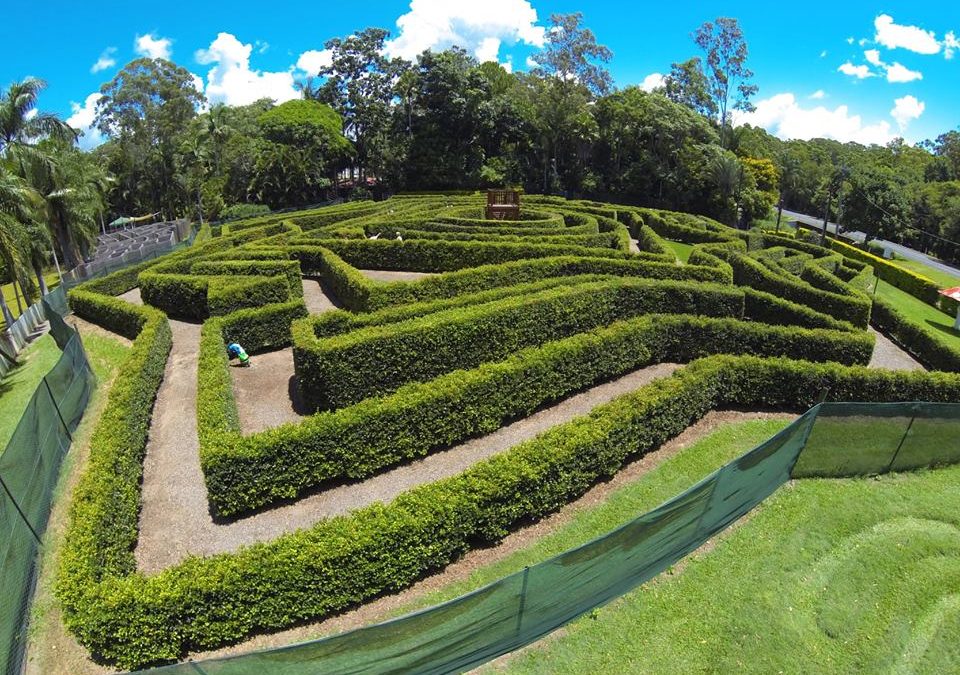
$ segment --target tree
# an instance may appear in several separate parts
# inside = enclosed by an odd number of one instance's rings
[[[35,142],[45,137],[71,142],[76,139],[77,133],[54,114],[36,110],[39,95],[46,87],[46,82],[36,78],[28,78],[22,81],[11,84],[0,100],[0,153],[9,160],[23,166],[28,159],[43,159],[35,150]]]
[[[343,118],[344,133],[354,141],[361,178],[365,176],[368,166],[377,174],[383,169],[383,137],[390,118],[390,106],[394,92],[393,87],[400,73],[410,65],[401,59],[388,59],[383,54],[385,41],[390,32],[379,28],[368,28],[358,34],[325,42],[325,48],[331,52],[331,64],[320,69],[318,74],[327,80],[316,90],[309,81],[303,87],[304,94],[333,107]]]
[[[758,88],[748,82],[753,74],[746,66],[748,49],[738,22],[735,18],[720,17],[714,22],[706,22],[699,27],[694,35],[694,41],[706,54],[706,74],[709,84],[709,92],[719,112],[719,120],[722,144],[729,124],[728,117],[732,99],[732,109],[750,111],[754,109],[749,99],[757,92]]]
[[[112,80],[101,87],[95,123],[99,130],[116,141],[119,150],[112,156],[115,173],[124,177],[121,193],[115,195],[115,205],[128,212],[138,212],[142,210],[161,211],[172,217],[187,204],[187,195],[176,178],[176,156],[185,130],[205,99],[195,85],[193,77],[187,70],[167,60],[141,58],[128,63]]]
[[[542,167],[542,189],[546,192],[553,191],[553,178],[559,179],[567,190],[578,190],[584,187],[585,169],[592,141],[596,138],[596,125],[587,105],[609,91],[612,85],[610,73],[601,64],[609,61],[613,54],[607,47],[598,44],[592,30],[581,27],[582,13],[551,15],[544,49],[531,57],[536,64],[527,80],[535,112],[535,125],[538,133]]]
[[[27,252],[26,254],[26,233],[23,223],[31,220],[35,209],[39,201],[35,192],[20,178],[0,163],[0,257],[11,281],[16,285],[19,281],[21,289],[25,287]],[[7,325],[11,325],[14,319],[1,292],[0,294],[0,310]],[[24,307],[19,307],[21,313]],[[17,298],[19,306],[19,294]]]
[[[710,86],[706,76],[703,71],[702,64],[699,57],[694,57],[684,62],[671,64],[671,73],[664,80],[664,95],[673,102],[681,104],[702,115],[711,119],[716,117],[718,110],[717,105],[710,93]]]

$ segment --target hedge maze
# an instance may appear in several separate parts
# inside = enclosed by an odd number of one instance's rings
[[[823,396],[846,401],[960,400],[959,356],[930,343],[911,345],[930,373],[868,368],[874,346],[868,289],[875,271],[856,255],[762,232],[738,232],[701,216],[529,195],[520,221],[485,221],[479,195],[421,195],[261,217],[232,224],[191,248],[86,284],[70,292],[75,313],[135,341],[93,437],[90,461],[75,492],[56,588],[68,627],[96,658],[124,668],[155,664],[322,617],[407,586],[448,564],[470,548],[496,541],[521,524],[548,514],[617,472],[624,462],[653,450],[715,408],[804,410]],[[196,408],[200,460],[211,512],[223,522],[235,522],[333,486],[355,483],[494,431],[574,394],[657,364],[681,364],[676,370],[454,475],[413,487],[388,503],[375,503],[227,553],[192,557],[155,574],[138,571],[136,558],[143,469],[153,408],[171,346],[170,319],[201,322],[196,401],[183,400],[183,408]],[[229,336],[255,355],[292,348],[296,389],[313,413],[274,428],[244,435],[224,341]],[[304,301],[302,277],[317,278],[343,309],[311,315]],[[363,270],[434,273],[415,281],[373,281]],[[666,239],[695,244],[688,264],[678,264]],[[139,287],[143,307],[116,297]],[[896,335],[895,319],[885,315],[873,324]]]

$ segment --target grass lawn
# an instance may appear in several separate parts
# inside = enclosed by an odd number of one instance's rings
[[[21,312],[18,309],[14,286],[12,283],[2,284],[1,290],[8,307],[13,315],[14,319],[18,318]],[[54,271],[53,273],[44,274],[44,278],[50,290],[51,290],[59,285],[59,277]],[[0,329],[4,328],[6,324],[0,315]],[[20,299],[21,303],[25,302],[21,294]],[[27,303],[24,308],[28,307],[30,303]],[[20,291],[18,286],[17,291]]]
[[[45,376],[60,358],[61,352],[50,335],[46,334],[39,338],[21,352],[18,358],[19,363],[0,382],[0,454],[4,450],[35,390]]]
[[[670,249],[674,252],[678,260],[686,264],[688,261],[693,245],[672,241],[666,240],[666,243]]]
[[[51,335],[47,334],[39,338],[22,352],[19,359],[22,365],[10,371],[0,384],[0,454],[2,452],[13,433],[36,388],[40,385],[43,378],[59,360],[61,353]],[[84,335],[84,345],[93,370],[100,382],[109,377],[126,355],[128,348],[116,340],[95,334]]]
[[[925,303],[921,300],[885,282],[880,281],[877,291],[877,295],[895,304],[898,310],[918,324],[935,333],[960,349],[960,332],[953,329],[954,318]]]

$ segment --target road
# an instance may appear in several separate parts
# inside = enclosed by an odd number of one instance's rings
[[[960,269],[954,267],[935,259],[923,253],[897,243],[878,238],[874,240],[885,249],[889,249],[903,258],[920,262],[940,271],[960,277]],[[784,210],[783,215],[786,219],[799,221],[817,228],[822,228],[823,220],[795,212]],[[862,243],[864,239],[863,233],[857,232],[844,232],[843,235]],[[835,223],[828,222],[827,229],[829,233],[836,234],[837,227]]]

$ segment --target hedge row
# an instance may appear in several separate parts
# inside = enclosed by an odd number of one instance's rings
[[[692,244],[724,242],[736,239],[736,232],[730,228],[713,223],[708,219],[704,218],[698,222],[679,217],[684,214],[645,208],[636,209],[644,223],[649,226],[659,235],[665,238]]]
[[[494,265],[488,265],[446,273],[412,282],[379,283],[372,281],[331,251],[317,246],[293,246],[290,254],[299,258],[304,274],[320,276],[346,308],[355,311],[373,311],[401,304],[449,298],[504,286],[536,281],[552,277],[597,274],[647,278],[732,283],[732,269],[724,262],[715,257],[709,257],[712,264],[679,266],[675,264],[635,260],[568,256],[522,260]]]
[[[869,334],[768,326],[736,320],[678,315],[647,315],[528,349],[499,362],[487,362],[473,370],[453,372],[426,383],[407,385],[389,397],[367,400],[339,411],[315,415],[301,422],[244,438],[239,437],[230,416],[233,404],[219,401],[223,398],[233,399],[229,378],[213,372],[201,376],[200,399],[210,411],[224,410],[219,419],[207,413],[201,427],[201,455],[210,501],[221,515],[229,516],[262,506],[278,499],[293,498],[308,488],[330,480],[364,478],[396,463],[498,428],[510,419],[527,415],[539,407],[604,380],[621,375],[652,362],[685,362],[716,353],[748,354],[837,361],[847,364],[868,363],[873,350],[873,337]],[[219,336],[201,348],[223,352],[223,342]],[[227,368],[225,357],[219,368]]]
[[[612,275],[587,274],[567,277],[553,277],[537,281],[509,286],[493,288],[488,290],[445,298],[392,306],[372,312],[356,313],[343,310],[336,310],[310,316],[310,321],[313,327],[313,332],[318,338],[329,337],[372,326],[384,325],[419,317],[454,308],[481,304],[509,297],[527,295],[562,286],[569,286],[614,279]]]
[[[939,298],[939,287],[933,280],[901,267],[896,264],[835,239],[829,239],[830,248],[848,258],[868,264],[872,266],[877,277],[931,305],[938,306]]]
[[[364,241],[327,239],[299,241],[294,239],[293,244],[304,243],[329,249],[353,266],[363,269],[434,272],[454,271],[470,267],[503,263],[523,259],[553,257],[571,255],[622,259],[630,257],[630,253],[609,249],[579,247],[573,245],[481,242],[446,242],[422,240],[405,241],[387,240]]]
[[[238,251],[234,254],[244,259],[218,260],[214,261],[206,260],[192,264],[191,273],[195,275],[228,276],[284,276],[287,281],[290,295],[295,298],[303,296],[300,268],[298,261],[275,259],[279,256],[286,258],[285,252],[268,250],[262,253],[258,251]],[[264,259],[259,256],[266,256],[270,259]]]
[[[686,282],[616,279],[569,287],[554,288],[524,297],[510,297],[480,305],[457,308],[383,326],[375,326],[328,338],[317,339],[309,321],[293,325],[295,370],[300,394],[308,405],[323,409],[347,406],[368,397],[386,394],[411,381],[424,381],[458,368],[472,368],[486,361],[497,361],[516,350],[554,340],[645,313],[670,312],[712,316],[743,316],[743,291],[729,287]]]
[[[243,308],[288,301],[292,296],[286,274],[279,276],[201,276],[178,274],[160,274],[145,270],[139,276],[141,297],[146,304],[161,309],[170,316],[201,321],[211,315],[226,314]],[[302,288],[298,278],[297,286],[302,296]]]
[[[725,260],[733,267],[735,283],[740,286],[748,286],[762,290],[794,302],[816,308],[838,319],[849,321],[859,328],[866,328],[869,322],[871,303],[868,297],[847,287],[843,288],[846,294],[832,293],[815,288],[804,282],[790,278],[785,274],[777,274],[771,271],[761,263],[745,254],[726,246],[709,246],[709,252]]]
[[[936,328],[920,325],[898,311],[895,305],[881,297],[874,297],[872,323],[878,329],[892,338],[922,363],[931,368],[944,371],[960,372],[960,349],[953,345],[948,337],[941,337],[935,333]]]
[[[103,327],[113,332],[132,340],[136,338],[141,332],[149,313],[140,312],[138,306],[120,299],[88,291],[81,286],[70,291],[68,296],[70,307],[77,316]]]
[[[422,229],[398,228],[390,223],[379,226],[368,226],[366,232],[394,240],[398,232],[404,241],[421,240],[450,241],[478,241],[523,243],[535,245],[542,244],[553,244],[577,246],[592,248],[619,248],[622,244],[622,237],[616,233],[572,234],[535,235],[531,236],[514,234],[486,233],[460,233]]]
[[[772,325],[789,325],[810,328],[821,328],[845,331],[857,330],[851,323],[833,317],[808,307],[750,287],[743,287],[745,302],[744,317],[756,321]]]
[[[400,589],[441,568],[478,543],[497,541],[518,523],[542,517],[587,491],[596,481],[614,475],[627,459],[645,454],[690,425],[711,409],[733,404],[744,407],[804,408],[815,402],[826,385],[835,399],[859,401],[960,400],[960,376],[942,373],[903,373],[774,359],[723,356],[701,360],[671,376],[597,408],[593,412],[477,464],[461,474],[407,491],[387,505],[375,504],[263,544],[208,558],[193,558],[151,577],[105,569],[98,563],[118,556],[133,565],[130,541],[89,537],[90,550],[82,550],[76,533],[115,529],[117,521],[130,521],[135,535],[136,499],[111,511],[75,508],[62,564],[64,571],[59,588],[68,624],[84,645],[100,658],[127,669],[180,657],[188,650],[212,649],[259,631],[275,630],[335,613],[382,593]],[[122,452],[110,466],[94,460],[83,482],[93,488],[113,483],[126,465],[139,463],[139,452]],[[135,480],[127,488],[136,492]],[[78,558],[90,564],[77,566]]]
[[[108,327],[141,325],[140,330],[112,386],[106,406],[92,434],[88,464],[74,492],[66,534],[60,556],[56,593],[63,608],[66,625],[79,635],[90,628],[89,610],[102,600],[103,583],[109,585],[112,579],[128,577],[137,567],[132,553],[137,541],[142,468],[152,408],[161,382],[172,341],[169,324],[161,312],[89,293],[75,291],[70,298],[78,314],[92,320],[113,318]],[[98,296],[103,306],[97,309]]]

